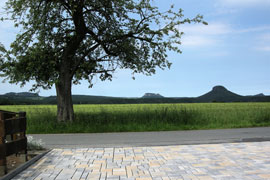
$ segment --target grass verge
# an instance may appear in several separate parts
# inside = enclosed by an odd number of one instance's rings
[[[270,103],[198,103],[196,104],[151,104],[105,105],[74,105],[75,117],[75,121],[71,123],[58,123],[56,120],[56,106],[52,105],[44,105],[34,106],[30,105],[24,106],[0,106],[0,109],[11,111],[27,111],[27,133],[84,133],[107,132],[154,131],[177,130],[213,129],[234,128],[251,127],[270,126]]]

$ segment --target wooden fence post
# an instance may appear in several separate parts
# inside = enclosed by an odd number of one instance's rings
[[[17,113],[13,112],[4,111],[0,110],[0,173],[8,174],[7,173],[8,170],[7,165],[7,159],[6,157],[14,154],[18,155],[17,154],[24,151],[25,153],[25,161],[27,161],[27,148],[26,127],[26,113],[24,112]],[[7,139],[10,135],[11,138]]]
[[[7,173],[6,158],[6,154],[5,139],[5,135],[4,118],[4,113],[2,112],[0,112],[0,173],[6,174]]]
[[[22,118],[26,118],[26,112],[19,112],[19,117]],[[20,133],[20,138],[25,137],[26,139],[26,129],[25,131]],[[25,161],[28,161],[27,151],[27,147],[25,150]],[[27,122],[26,120],[26,125],[25,125],[27,128]]]

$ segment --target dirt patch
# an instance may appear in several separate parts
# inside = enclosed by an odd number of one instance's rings
[[[26,162],[25,159],[25,154],[18,154],[16,155],[12,155],[7,157],[7,165],[8,173],[12,172],[14,170],[18,167]],[[27,158],[28,156],[28,161],[35,157],[36,156],[45,152],[47,151],[45,150],[30,150],[32,151],[28,151]],[[4,172],[3,172],[1,167],[0,177],[4,176]]]

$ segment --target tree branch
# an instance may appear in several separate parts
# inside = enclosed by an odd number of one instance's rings
[[[89,53],[95,50],[99,45],[100,44],[97,44],[93,46],[86,51],[85,52],[82,57],[80,57],[73,67],[72,72],[71,70],[72,77],[74,75],[78,68],[81,63]]]
[[[98,36],[91,30],[89,29],[87,29],[87,31],[99,45],[101,45],[104,50],[106,53],[107,54],[113,56],[118,56],[118,54],[111,52],[106,46],[103,41],[99,40]]]

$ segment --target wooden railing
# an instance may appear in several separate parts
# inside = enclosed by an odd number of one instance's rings
[[[7,174],[8,169],[7,168],[7,156],[20,153],[21,152],[25,153],[25,159],[27,162],[27,139],[25,134],[26,128],[26,113],[24,112],[19,112],[19,113],[4,111],[0,110],[0,169],[2,169],[0,173],[4,172],[4,174]]]

